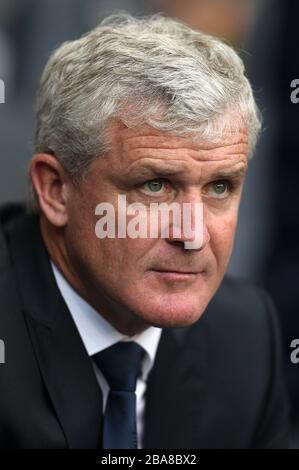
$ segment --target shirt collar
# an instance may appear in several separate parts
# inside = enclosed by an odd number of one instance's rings
[[[154,363],[156,353],[162,330],[162,328],[150,327],[141,333],[131,337],[124,335],[118,331],[108,322],[89,304],[75,291],[58,269],[52,260],[50,260],[53,272],[57,285],[75,323],[84,345],[89,356],[94,355],[120,341],[134,341],[144,348],[146,352],[145,358],[143,363],[142,372],[143,379],[146,379]]]

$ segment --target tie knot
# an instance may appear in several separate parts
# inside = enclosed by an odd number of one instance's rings
[[[111,390],[135,392],[137,379],[140,373],[143,356],[145,351],[141,346],[134,342],[119,342],[114,345],[93,356],[96,363],[106,379]]]

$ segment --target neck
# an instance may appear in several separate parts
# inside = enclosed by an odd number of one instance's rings
[[[58,228],[52,225],[41,215],[40,222],[40,227],[43,240],[50,257],[61,273],[77,293],[98,312],[102,315],[104,319],[108,322],[118,331],[122,334],[130,337],[145,331],[150,325],[146,323],[140,318],[126,308],[107,296],[105,292],[99,289],[99,286],[93,287],[92,281],[87,280],[87,276],[76,271],[70,259],[65,245],[64,232],[63,228]],[[96,297],[93,292],[97,293]]]

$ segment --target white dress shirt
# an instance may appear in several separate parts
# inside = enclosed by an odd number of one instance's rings
[[[58,287],[74,321],[89,356],[94,355],[120,341],[134,341],[144,348],[145,354],[143,361],[141,374],[137,381],[136,389],[136,393],[137,411],[136,409],[137,423],[138,447],[142,449],[146,383],[148,375],[154,363],[156,353],[162,330],[160,328],[150,327],[143,332],[132,337],[125,336],[118,331],[109,323],[75,291],[51,260],[51,264]],[[109,390],[108,383],[93,360],[93,365],[97,379],[102,391],[103,397],[103,412],[105,411]]]

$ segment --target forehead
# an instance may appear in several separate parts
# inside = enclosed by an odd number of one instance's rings
[[[111,128],[109,134],[111,149],[109,153],[109,158],[113,164],[124,170],[127,169],[133,170],[150,166],[162,166],[166,169],[171,168],[183,171],[191,166],[196,167],[202,167],[229,166],[242,164],[246,167],[248,152],[248,134],[245,128],[241,128],[236,130],[227,130],[215,141],[195,139],[192,135],[177,136],[156,130],[148,126],[144,126],[139,128],[130,129],[123,125],[119,124]]]

